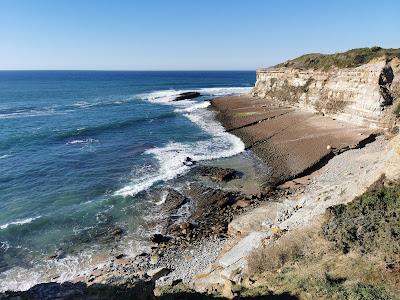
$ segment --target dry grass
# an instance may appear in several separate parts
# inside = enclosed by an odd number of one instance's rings
[[[400,274],[386,269],[381,257],[373,255],[361,255],[357,252],[352,252],[345,254],[335,249],[334,244],[323,238],[319,227],[310,227],[290,232],[278,239],[271,241],[251,254],[248,260],[249,269],[248,274],[249,280],[241,296],[258,296],[270,293],[282,293],[287,292],[301,299],[387,299],[399,299],[395,297],[400,294]]]
[[[248,258],[249,274],[255,274],[267,271],[276,271],[282,268],[286,263],[298,261],[306,256],[310,253],[310,246],[312,239],[312,237],[317,233],[308,228],[305,230],[295,230],[288,233],[279,238],[274,238],[252,253]]]

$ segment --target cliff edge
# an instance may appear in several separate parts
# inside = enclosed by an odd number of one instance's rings
[[[359,125],[382,129],[394,127],[393,112],[396,108],[395,102],[400,96],[400,49],[383,49],[378,47],[355,49],[346,52],[329,55],[317,54],[308,54],[273,67],[257,70],[256,84],[251,94],[256,97],[278,101],[285,105],[289,105],[316,112]]]

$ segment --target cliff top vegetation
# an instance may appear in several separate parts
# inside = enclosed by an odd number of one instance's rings
[[[360,66],[367,63],[376,58],[383,57],[390,60],[396,57],[400,59],[400,48],[385,49],[380,47],[372,47],[370,48],[359,48],[350,50],[342,53],[328,54],[312,53],[314,54],[306,54],[299,57],[274,66],[275,67],[287,67],[299,69],[327,70],[331,68],[351,68]]]

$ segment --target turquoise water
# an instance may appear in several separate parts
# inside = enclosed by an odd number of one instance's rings
[[[38,268],[50,254],[60,253],[68,259],[91,249],[95,251],[109,242],[101,238],[110,228],[118,227],[123,229],[126,237],[132,237],[126,245],[134,248],[135,242],[143,232],[143,227],[151,212],[147,201],[159,201],[143,196],[143,192],[166,183],[189,169],[181,163],[188,155],[196,160],[207,160],[234,155],[243,150],[243,144],[235,137],[224,132],[223,128],[213,120],[212,114],[207,109],[208,101],[211,97],[247,92],[255,80],[255,72],[100,72],[78,71],[20,71],[16,72],[0,72],[0,283],[0,289],[25,287],[22,283],[26,274],[34,274],[34,279],[40,281],[41,275]],[[202,97],[190,101],[170,102],[180,91],[200,91]]]

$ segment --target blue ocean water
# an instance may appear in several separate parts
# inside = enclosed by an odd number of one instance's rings
[[[213,115],[207,108],[209,99],[213,97],[247,92],[255,81],[255,72],[149,72],[63,71],[1,71],[0,79],[0,289],[23,288],[26,274],[39,281],[42,275],[34,268],[44,262],[48,256],[61,251],[65,257],[73,257],[88,249],[95,250],[108,242],[97,238],[113,225],[134,236],[143,225],[149,212],[140,192],[161,184],[187,171],[188,167],[181,163],[188,155],[198,161],[233,155],[243,150],[243,145],[239,139],[225,132],[221,126],[213,120]],[[185,91],[200,91],[202,97],[187,101],[171,102],[175,95]]]

